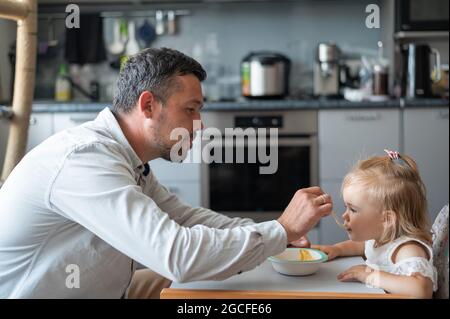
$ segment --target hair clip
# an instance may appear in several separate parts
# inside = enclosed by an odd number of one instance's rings
[[[385,151],[390,159],[394,162],[402,166],[408,165],[407,164],[404,160],[400,158],[400,156],[399,152],[395,151],[391,151],[386,149],[383,151]]]
[[[396,151],[391,151],[387,149],[384,149],[384,150],[387,154],[392,160],[396,160],[399,159],[399,153]]]

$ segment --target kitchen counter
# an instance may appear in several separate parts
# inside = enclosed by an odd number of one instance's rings
[[[257,111],[291,110],[312,109],[340,109],[395,108],[426,107],[449,107],[449,101],[441,99],[417,99],[413,100],[399,99],[377,102],[352,102],[345,100],[248,100],[228,102],[206,102],[203,111]],[[102,103],[78,102],[62,103],[51,101],[35,101],[33,104],[33,112],[37,113],[56,112],[98,112],[105,108],[111,104],[106,102]]]

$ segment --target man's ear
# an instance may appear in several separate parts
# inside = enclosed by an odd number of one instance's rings
[[[145,117],[146,118],[153,118],[158,110],[160,106],[160,104],[156,98],[154,94],[148,91],[143,91],[140,95],[138,100],[138,104],[137,106],[139,110]]]

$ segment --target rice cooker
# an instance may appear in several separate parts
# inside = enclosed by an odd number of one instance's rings
[[[243,59],[241,65],[241,74],[242,96],[250,98],[282,98],[289,95],[289,76],[291,61],[285,56],[276,52],[264,51],[260,51],[256,52],[252,52]]]

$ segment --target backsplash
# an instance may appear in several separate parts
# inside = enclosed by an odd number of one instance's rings
[[[239,66],[243,57],[251,51],[260,50],[278,51],[288,56],[292,60],[291,85],[291,92],[310,91],[312,87],[312,68],[316,46],[319,42],[328,41],[336,42],[344,51],[361,53],[376,52],[376,44],[380,37],[381,29],[368,29],[364,26],[366,5],[370,3],[381,3],[381,1],[309,1],[274,3],[186,4],[181,4],[176,8],[188,10],[189,15],[177,18],[177,34],[158,36],[151,46],[174,48],[196,57],[195,46],[204,48],[207,37],[211,34],[216,34],[219,51],[220,71],[235,81],[239,78]],[[39,56],[38,61],[36,99],[47,99],[53,97],[55,79],[58,65],[55,61],[63,62],[64,53],[62,51],[53,53],[53,58],[49,59],[45,56]],[[92,66],[93,76],[101,82],[117,77],[117,72],[108,67],[109,63]],[[103,18],[104,28],[104,36],[106,47],[113,40],[113,18]],[[55,37],[59,40],[59,45],[62,49],[65,36],[64,19],[54,20]],[[39,23],[39,39],[43,40],[49,38],[49,25],[47,20],[41,19]],[[101,100],[110,101],[110,92],[104,88],[104,83],[100,83],[102,88]],[[144,22],[145,17],[133,18],[138,28]],[[155,24],[154,16],[147,19],[151,24]],[[148,4],[148,10],[160,9]],[[75,99],[86,99],[82,96],[75,94]]]

